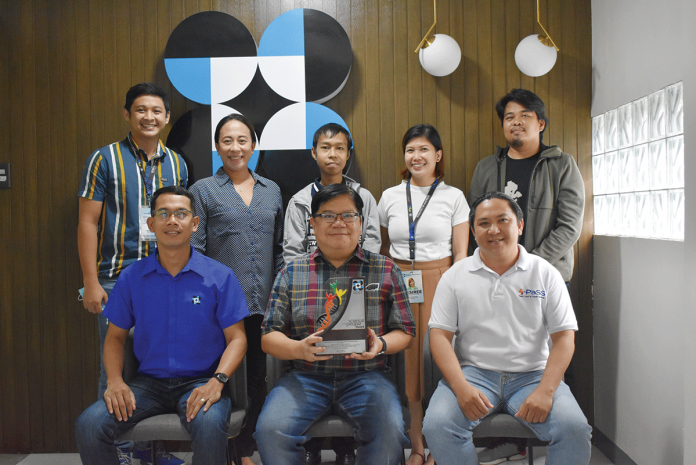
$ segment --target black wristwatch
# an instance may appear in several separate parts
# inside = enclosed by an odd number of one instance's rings
[[[221,373],[216,373],[213,377],[223,384],[225,384],[228,382],[229,378],[226,374],[219,372]]]
[[[379,336],[378,335],[378,339],[381,340],[381,341],[383,345],[382,350],[376,355],[380,355],[385,354],[385,353],[387,349],[387,344],[383,337]]]

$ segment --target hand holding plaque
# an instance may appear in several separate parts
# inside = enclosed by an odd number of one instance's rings
[[[379,353],[381,346],[381,342],[372,328],[368,328],[368,351],[360,353],[353,353],[345,356],[348,358],[359,360],[368,360],[372,359]]]
[[[302,359],[311,362],[328,360],[333,357],[330,355],[321,355],[328,349],[325,347],[320,347],[315,345],[323,340],[319,335],[323,331],[319,331],[314,333],[300,341],[302,353]]]

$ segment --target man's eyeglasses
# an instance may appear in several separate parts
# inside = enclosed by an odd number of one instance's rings
[[[153,212],[152,217],[160,219],[164,221],[168,219],[173,215],[179,220],[183,220],[193,213],[192,211],[184,209],[180,209],[175,211],[172,211],[164,209],[159,209]]]
[[[335,213],[323,213],[314,215],[315,219],[317,217],[321,218],[322,222],[327,223],[333,223],[340,217],[344,223],[352,223],[356,221],[360,216],[357,212],[346,212],[337,214]]]

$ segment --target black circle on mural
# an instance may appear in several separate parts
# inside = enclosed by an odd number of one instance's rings
[[[346,81],[351,69],[353,56],[350,41],[347,34],[341,25],[332,17],[322,12],[311,9],[304,9],[304,28],[306,97],[308,102],[323,102],[337,93]]]
[[[182,21],[170,34],[165,51],[165,58],[195,58],[218,57],[248,57],[257,55],[257,47],[254,39],[247,27],[239,20],[227,14],[213,11],[208,11],[195,14]]]
[[[222,104],[235,109],[245,115],[253,124],[258,137],[260,138],[266,124],[272,116],[282,109],[296,102],[294,102],[279,95],[269,87],[258,68],[255,75],[248,87],[238,96]]]
[[[280,186],[284,209],[285,210],[289,201],[293,195],[315,180],[320,174],[316,161],[311,154],[311,150],[304,150],[269,150],[263,151],[260,155],[259,162],[256,170],[260,175],[272,180]]]
[[[209,106],[200,106],[179,117],[171,129],[166,142],[167,147],[182,155],[187,164],[188,172],[188,188],[197,180],[210,176],[212,172],[211,139],[211,115]]]

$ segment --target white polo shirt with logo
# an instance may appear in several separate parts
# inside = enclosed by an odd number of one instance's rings
[[[487,370],[507,372],[528,372],[544,369],[549,355],[549,335],[566,330],[577,330],[577,322],[566,286],[559,272],[544,259],[529,253],[519,244],[519,256],[517,262],[501,276],[483,264],[478,248],[472,256],[455,263],[442,277],[438,285],[433,302],[429,328],[436,328],[455,333],[454,350],[462,366],[471,365]]]

